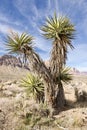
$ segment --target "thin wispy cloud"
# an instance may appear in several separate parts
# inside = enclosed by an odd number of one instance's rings
[[[33,16],[37,17],[38,15],[37,9],[34,3],[34,0],[13,0],[15,7],[19,10],[21,14],[29,20],[29,19],[32,15],[33,18]],[[21,7],[21,8],[20,9],[20,7]]]
[[[51,50],[51,45],[52,47],[51,41],[48,41],[43,38],[39,36],[35,39],[35,44],[36,42],[35,47],[36,49],[36,47],[41,51],[38,51],[38,52],[44,60],[45,60],[49,59],[49,55]],[[42,50],[42,54],[41,52]]]

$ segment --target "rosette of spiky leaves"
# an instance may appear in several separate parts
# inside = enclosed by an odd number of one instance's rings
[[[18,33],[12,32],[12,33],[8,35],[6,39],[6,43],[7,51],[9,51],[9,53],[23,54],[25,55],[26,54],[26,50],[30,50],[28,49],[32,50],[33,38],[32,36],[26,33],[22,33],[21,35],[18,35]]]
[[[58,39],[63,41],[68,44],[72,47],[71,42],[70,40],[74,38],[74,30],[75,32],[74,26],[67,17],[62,16],[58,17],[57,18],[56,12],[53,17],[48,17],[46,20],[46,24],[42,26],[41,30],[43,31],[43,35],[48,39]]]
[[[33,47],[33,37],[30,35],[26,33],[22,33],[21,35],[18,35],[18,33],[12,32],[7,36],[6,40],[6,44],[7,50],[9,53],[14,53],[18,55],[18,54],[23,56],[23,62],[27,63],[26,62],[27,58],[27,54],[26,53],[28,49],[28,53],[30,49],[31,51]]]
[[[65,83],[69,83],[72,79],[72,74],[70,72],[70,68],[68,67],[66,67],[62,69],[60,73],[60,76],[59,74],[56,80],[57,82],[61,81]]]
[[[23,87],[26,87],[27,93],[29,95],[33,94],[34,98],[36,98],[36,100],[40,100],[40,97],[44,98],[42,97],[44,94],[44,87],[43,83],[39,77],[37,76],[32,75],[34,74],[29,74],[24,78],[22,79],[21,84]]]

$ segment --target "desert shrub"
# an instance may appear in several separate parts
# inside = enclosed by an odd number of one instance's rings
[[[48,116],[50,112],[50,111],[46,105],[42,103],[41,103],[37,105],[32,105],[29,109],[28,113],[25,113],[28,115],[29,113],[29,117],[31,115],[44,117],[48,117]]]
[[[40,122],[41,117],[39,116],[35,116],[35,115],[31,113],[27,113],[25,118],[24,123],[26,125],[28,125],[32,128],[36,125],[39,120]]]
[[[77,88],[73,89],[75,90],[75,95],[76,99],[78,102],[82,102],[87,100],[87,92],[86,92],[83,90]]]
[[[75,118],[74,116],[74,120],[72,125],[75,127],[81,127],[85,124],[84,123],[83,119],[78,117],[77,115]]]
[[[30,114],[32,113],[27,113],[26,118],[25,116],[24,123],[25,125],[31,127],[29,128],[34,128],[35,130],[36,127],[40,127],[40,128],[44,126],[49,126],[47,127],[52,126],[54,125],[53,122],[55,120],[49,117],[42,117],[40,114],[39,116],[37,115],[32,114],[34,113]]]
[[[30,130],[24,125],[22,125],[17,128],[14,130]]]

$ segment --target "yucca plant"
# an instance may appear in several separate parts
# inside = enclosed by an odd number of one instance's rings
[[[72,48],[73,48],[73,44],[72,46],[71,41],[74,37],[74,33],[75,31],[74,26],[67,17],[60,17],[58,18],[56,14],[52,17],[47,19],[46,24],[40,29],[43,31],[43,35],[48,39],[52,39],[53,41],[53,45],[50,60],[50,68],[48,69],[41,58],[39,56],[34,50],[32,47],[33,44],[32,43],[33,37],[29,35],[24,33],[21,35],[20,35],[13,33],[12,36],[8,36],[7,41],[8,44],[7,45],[9,51],[14,53],[21,54],[22,54],[28,59],[31,66],[33,70],[33,72],[37,73],[38,76],[42,77],[45,88],[45,101],[49,107],[54,108],[63,107],[65,102],[65,98],[64,93],[63,86],[61,82],[61,78],[57,83],[57,79],[58,75],[61,75],[61,72],[66,62],[67,56],[68,46]]]
[[[29,96],[32,94],[36,101],[41,102],[39,101],[44,101],[44,85],[42,81],[38,76],[34,76],[33,74],[29,74],[24,78],[22,79],[21,84],[22,86],[26,87],[26,91]]]
[[[50,60],[50,70],[52,75],[54,79],[54,82],[58,84],[56,84],[56,89],[59,89],[60,95],[59,97],[59,93],[57,98],[56,96],[57,100],[56,103],[57,103],[59,104],[55,104],[58,106],[60,104],[61,104],[60,106],[63,106],[65,101],[64,96],[65,98],[64,94],[63,87],[61,83],[61,78],[59,82],[56,81],[56,80],[59,74],[59,78],[60,77],[62,70],[66,63],[67,58],[68,46],[72,49],[74,48],[71,42],[74,37],[75,30],[74,26],[67,17],[65,17],[61,16],[57,17],[56,12],[53,17],[48,17],[46,21],[45,25],[43,25],[41,29],[43,32],[43,36],[47,39],[49,39],[53,41],[52,46],[52,48]],[[58,102],[59,100],[59,103]]]
[[[12,35],[8,35],[7,38],[6,45],[7,49],[10,53],[14,53],[22,55],[24,55],[28,60],[31,68],[30,69],[35,73],[42,78],[44,83],[45,89],[45,101],[51,108],[52,106],[53,102],[54,101],[50,99],[53,98],[54,94],[53,94],[54,92],[53,87],[55,84],[54,85],[53,80],[52,75],[51,75],[49,70],[46,66],[43,61],[39,56],[34,50],[33,45],[33,37],[29,34],[24,33],[20,35],[17,35],[19,34],[13,32],[13,33],[10,34]]]

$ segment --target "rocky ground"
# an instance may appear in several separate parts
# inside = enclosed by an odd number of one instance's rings
[[[37,117],[33,117],[30,125],[27,124],[28,121],[26,120],[28,112],[32,113],[31,112],[33,108],[33,113],[38,111],[40,112],[40,107],[42,106],[38,106],[33,99],[30,99],[26,94],[25,88],[21,87],[20,84],[20,79],[26,75],[27,73],[27,71],[22,69],[22,70],[18,68],[13,69],[10,67],[5,67],[4,65],[4,70],[2,65],[0,68],[0,110],[0,130],[34,130],[34,129],[35,128],[35,130],[85,130],[87,129],[87,100],[83,102],[76,102],[75,91],[74,89],[77,87],[80,92],[83,90],[86,92],[87,92],[87,76],[85,75],[75,75],[70,83],[66,85],[64,84],[65,95],[67,100],[66,105],[64,108],[64,110],[57,115],[55,115],[53,119],[51,119],[48,117],[43,118],[43,112],[40,113],[41,114],[41,118],[39,114],[39,117],[36,119],[39,120],[35,123],[39,125],[37,125],[33,128],[29,126],[32,126],[35,126],[32,123],[33,122],[37,120],[33,119]]]

